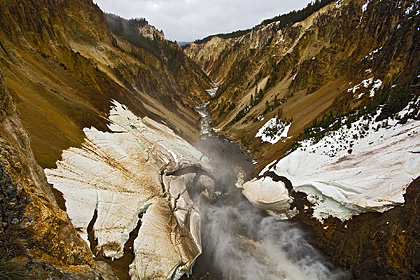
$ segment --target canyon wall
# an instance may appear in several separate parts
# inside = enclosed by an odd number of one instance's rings
[[[83,128],[95,127],[106,133],[110,124],[109,113],[112,102],[122,102],[138,116],[151,118],[156,124],[169,126],[174,132],[175,137],[183,137],[192,143],[198,140],[198,126],[199,116],[194,110],[195,105],[209,100],[205,89],[212,87],[211,81],[192,60],[183,55],[181,48],[174,42],[166,41],[161,35],[151,39],[145,32],[139,32],[138,37],[152,47],[137,45],[120,34],[113,33],[109,28],[102,11],[90,0],[72,0],[10,1],[0,0],[0,57],[1,123],[0,127],[2,184],[1,189],[1,261],[10,266],[9,272],[16,270],[15,277],[41,279],[60,277],[68,277],[76,279],[100,279],[104,277],[113,277],[110,268],[94,261],[92,251],[80,235],[65,211],[66,205],[61,194],[47,183],[43,168],[54,168],[66,148],[81,147],[85,139]],[[148,31],[155,29],[149,25]]]
[[[109,31],[103,12],[90,1],[55,1],[43,0],[36,3],[29,1],[0,1],[0,9],[2,16],[0,34],[1,39],[0,56],[0,64],[10,91],[22,116],[23,123],[30,133],[35,157],[42,167],[54,167],[63,150],[71,146],[80,146],[83,140],[82,128],[93,126],[106,129],[106,118],[112,99],[126,104],[139,116],[147,115],[159,120],[164,120],[174,129],[192,141],[197,139],[197,125],[198,117],[193,108],[197,103],[204,102],[208,95],[203,91],[211,86],[211,82],[198,67],[182,54],[182,50],[175,43],[163,40],[152,50],[138,47]],[[152,44],[154,40],[146,39]]]
[[[213,124],[220,130],[244,145],[259,160],[258,167],[262,167],[278,157],[278,153],[284,154],[292,148],[291,144],[298,139],[300,134],[316,120],[320,120],[331,114],[335,116],[346,113],[359,106],[367,105],[373,101],[373,92],[380,88],[407,89],[418,95],[419,43],[419,29],[418,4],[414,1],[379,1],[345,0],[331,3],[301,21],[280,29],[280,22],[259,25],[251,29],[248,34],[236,38],[224,39],[215,36],[210,41],[200,44],[193,43],[185,49],[186,54],[195,60],[213,80],[220,84],[216,99],[210,103],[209,108],[213,116]],[[291,123],[287,140],[278,142],[273,145],[262,142],[256,135],[259,129],[269,120],[277,116],[282,121]]]
[[[96,278],[100,276],[92,270],[94,264],[91,252],[87,245],[79,236],[66,213],[58,207],[51,190],[46,181],[43,170],[36,162],[30,146],[30,138],[23,125],[18,112],[4,82],[2,73],[0,70],[0,82],[1,118],[0,127],[1,143],[0,164],[1,174],[0,211],[1,215],[0,232],[1,243],[0,248],[2,265],[11,273],[11,277],[23,277],[15,279],[24,279],[30,275],[35,279],[45,279],[51,276],[60,275],[74,276],[81,275],[91,278]],[[9,270],[6,265],[10,266]]]
[[[300,211],[292,220],[308,231],[313,244],[337,265],[349,269],[355,279],[418,279],[418,228],[413,220],[418,210],[416,201],[418,194],[418,158],[415,145],[402,153],[400,157],[387,161],[385,154],[393,153],[392,148],[379,150],[383,138],[406,124],[410,128],[391,138],[391,142],[401,135],[406,140],[418,142],[419,98],[420,93],[419,26],[419,3],[415,1],[380,1],[345,0],[333,2],[310,15],[304,20],[280,29],[280,22],[264,23],[252,28],[246,35],[225,39],[216,36],[207,41],[190,44],[185,50],[186,54],[197,62],[212,79],[221,85],[209,106],[216,129],[242,145],[255,158],[261,178],[269,170],[280,176],[291,176],[293,206]],[[377,211],[370,204],[391,203],[392,199],[375,199],[379,193],[392,197],[386,191],[397,185],[390,182],[396,178],[387,178],[380,164],[398,172],[406,172],[408,180],[400,181],[398,198],[393,204],[395,208],[383,213],[367,213],[343,218],[346,206],[356,212]],[[334,213],[319,208],[331,202],[331,198],[342,200],[341,209]],[[383,180],[373,196],[364,194],[379,180]],[[360,207],[350,204],[350,198],[358,195],[363,198]],[[413,164],[399,165],[410,158],[414,160]],[[376,159],[369,164],[364,164],[369,156]],[[362,168],[359,175],[348,170]],[[359,123],[365,123],[364,129],[355,129]],[[309,172],[313,172],[312,178],[303,177]],[[358,143],[367,144],[365,151]],[[372,172],[372,177],[362,177],[367,173]],[[378,124],[382,122],[385,129],[381,130]],[[339,135],[344,131],[355,133]],[[307,191],[313,187],[315,192]],[[360,184],[367,187],[358,188]]]

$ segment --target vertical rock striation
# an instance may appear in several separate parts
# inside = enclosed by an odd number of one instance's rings
[[[24,125],[31,135],[32,149],[39,164],[43,167],[55,168],[55,162],[60,158],[62,151],[70,147],[80,147],[84,137],[82,128],[93,126],[106,131],[106,115],[113,99],[125,104],[139,116],[148,116],[156,120],[164,119],[178,133],[194,142],[198,136],[196,125],[198,118],[193,109],[197,102],[202,103],[208,98],[204,91],[211,83],[210,79],[189,59],[184,55],[176,43],[160,39],[146,38],[136,31],[131,42],[121,34],[115,34],[109,29],[103,13],[91,0],[82,1],[70,0],[64,1],[46,0],[34,1],[1,0],[0,5],[0,13],[2,17],[0,21],[0,64],[11,93],[16,97],[16,104],[21,114]],[[135,44],[140,40],[144,40],[144,44]]]

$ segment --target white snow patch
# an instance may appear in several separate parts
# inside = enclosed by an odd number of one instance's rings
[[[373,60],[375,56],[383,47],[381,47],[372,51],[361,60],[365,59],[368,59]]]
[[[412,14],[410,13],[416,9],[416,3],[414,3],[416,2],[412,3],[412,5],[407,7],[405,11],[406,16],[407,15]]]
[[[171,154],[173,159],[175,163],[176,163],[180,162],[178,161],[178,157],[173,151],[169,150],[168,150],[170,154]]]
[[[290,122],[282,122],[277,116],[269,120],[260,128],[255,137],[258,138],[260,137],[263,142],[268,142],[272,144],[274,144],[278,142],[281,138],[287,138],[288,132],[290,128],[291,124]]]
[[[271,177],[264,177],[259,179],[254,179],[243,184],[243,189],[242,193],[255,207],[259,209],[264,210],[280,219],[286,219],[294,215],[296,211],[290,210],[290,206],[293,200],[289,195],[288,191],[283,182],[279,182],[273,181]]]
[[[366,1],[364,5],[362,7],[362,12],[364,13],[366,11],[369,4],[370,0],[369,0],[367,1]]]
[[[308,196],[308,200],[312,201],[314,211],[313,216],[321,220],[331,216],[344,220],[348,220],[354,215],[369,211],[383,212],[392,208],[396,205],[404,203],[404,195],[406,188],[411,181],[420,175],[420,145],[420,121],[410,120],[404,124],[398,124],[397,120],[388,119],[380,122],[374,122],[362,119],[352,124],[350,128],[344,126],[337,131],[327,134],[322,140],[315,144],[309,140],[302,143],[302,147],[294,151],[279,161],[271,170],[280,176],[284,176],[291,181],[296,191],[304,191]],[[402,114],[413,111],[420,103],[418,99],[413,105],[407,107]]]
[[[262,115],[261,115],[257,117],[257,120],[260,121],[264,120],[264,116]]]
[[[211,97],[213,98],[216,97],[217,91],[219,87],[219,85],[216,85],[214,88],[208,89],[206,91],[210,96]]]
[[[264,167],[263,169],[259,174],[259,176],[263,176],[265,172],[269,171],[272,166],[278,161],[276,160],[273,161]]]
[[[274,44],[277,45],[280,43],[285,42],[283,35],[279,38],[279,40]]]
[[[369,97],[374,97],[375,93],[376,90],[382,87],[382,81],[379,79],[378,79],[373,83],[372,88],[370,91],[370,93]]]
[[[373,97],[375,94],[376,90],[382,87],[382,81],[379,79],[374,80],[374,78],[372,77],[367,79],[366,79],[361,82],[355,86],[347,90],[348,92],[352,92],[354,95],[357,91],[361,90],[362,86],[366,89],[369,89],[370,87],[369,93],[369,97]],[[359,92],[358,99],[360,99],[364,94],[365,96],[366,92],[361,92],[360,94]]]

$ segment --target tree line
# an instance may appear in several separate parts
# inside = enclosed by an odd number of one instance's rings
[[[285,14],[279,15],[270,19],[267,19],[258,25],[253,28],[255,28],[267,25],[274,22],[279,22],[278,27],[280,29],[293,25],[294,23],[302,21],[311,15],[315,12],[334,1],[335,0],[315,0],[309,3],[306,7],[300,10],[296,11],[294,10],[290,12]],[[220,33],[215,35],[211,35],[204,38],[196,40],[194,43],[199,44],[205,43],[209,41],[214,37],[219,37],[225,39],[236,38],[250,33],[253,29],[248,29],[244,30],[239,30],[229,33]]]

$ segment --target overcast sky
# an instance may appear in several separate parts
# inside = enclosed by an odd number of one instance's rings
[[[294,10],[298,10],[306,6],[311,0],[216,0],[212,1],[206,0],[93,0],[103,11],[113,13],[128,19],[143,17],[152,25],[163,30],[167,39],[188,42],[203,38],[209,35],[220,33],[226,33],[237,30],[250,28],[258,24],[263,20]]]

